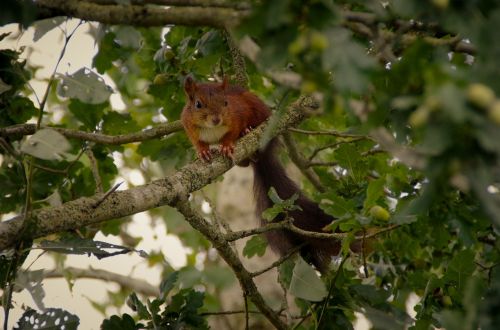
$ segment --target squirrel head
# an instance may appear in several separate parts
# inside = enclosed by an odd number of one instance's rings
[[[209,128],[223,125],[224,117],[227,107],[226,90],[227,92],[228,84],[227,77],[224,77],[223,82],[219,83],[218,82],[198,83],[190,76],[187,76],[184,82],[184,88],[187,98],[187,105],[185,109],[190,112],[194,121],[200,126]]]

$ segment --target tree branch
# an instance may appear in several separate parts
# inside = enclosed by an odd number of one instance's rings
[[[245,59],[244,58],[233,38],[228,30],[226,29],[224,34],[228,45],[229,51],[231,55],[233,68],[235,71],[235,78],[237,85],[243,88],[248,89],[248,77],[246,71]]]
[[[285,261],[300,251],[300,249],[306,245],[307,245],[307,243],[303,243],[301,244],[296,246],[291,249],[284,255],[270,265],[258,271],[251,273],[252,277],[256,277],[261,275],[274,268],[280,265]]]
[[[301,172],[311,183],[319,192],[325,192],[325,189],[322,184],[318,176],[313,169],[308,166],[308,161],[304,157],[298,150],[296,143],[293,140],[289,132],[285,132],[283,136],[288,152],[290,158],[293,162],[298,167]]]
[[[57,131],[66,137],[103,144],[114,145],[120,145],[135,142],[139,142],[162,137],[175,132],[183,130],[182,122],[178,121],[166,123],[154,127],[137,132],[119,135],[109,135],[75,130],[48,126],[41,128],[49,128]],[[36,131],[36,124],[19,124],[21,125],[16,125],[0,128],[0,137],[8,137],[12,140],[16,140],[21,138],[26,135],[33,135]]]
[[[231,8],[217,7],[170,7],[138,5],[126,5],[116,4],[102,5],[85,1],[69,0],[39,0],[35,2],[39,9],[41,14],[40,19],[58,16],[67,16],[74,17],[90,21],[96,21],[107,24],[124,24],[149,27],[154,26],[174,25],[197,26],[209,26],[219,28],[235,26],[248,12]]]
[[[95,279],[114,282],[133,291],[147,296],[151,296],[155,297],[159,295],[159,289],[145,281],[131,278],[130,277],[100,269],[94,269],[91,267],[88,269],[83,269],[71,267],[66,267],[63,271],[71,273],[72,276],[76,278],[82,278]],[[62,271],[55,269],[53,270],[45,270],[43,274],[44,278],[58,278],[66,276]]]
[[[137,26],[157,26],[174,25],[197,26],[209,26],[219,28],[235,27],[244,18],[250,14],[251,7],[246,3],[234,3],[222,0],[131,0],[130,4],[124,5],[112,0],[91,0],[87,1],[69,0],[36,0],[35,4],[39,10],[39,19],[49,18],[57,16],[68,16],[90,21],[96,21],[107,24],[131,24]],[[381,22],[375,14],[371,13],[350,11],[346,10],[340,12],[344,21],[341,25],[369,39],[374,37],[370,27],[379,28],[375,25]],[[474,55],[477,51],[473,45],[458,38],[436,38],[428,36],[424,36],[423,40],[433,45],[442,45],[449,46],[451,50]],[[413,22],[397,21],[395,26],[403,26],[410,29],[418,27],[418,32],[436,28],[434,27]],[[392,40],[397,36],[394,32],[387,30],[380,30],[379,34],[388,40]],[[412,43],[420,37],[411,32],[403,37],[405,44]],[[283,78],[277,73],[270,75],[278,80]]]
[[[241,2],[241,3],[224,0],[130,0],[130,4],[135,5],[146,5],[151,4],[165,6],[186,7],[205,7],[224,8],[245,9],[249,9],[250,7],[248,3]],[[88,2],[104,5],[115,5],[120,2],[117,0],[88,0]]]
[[[213,228],[205,219],[192,209],[187,201],[182,200],[177,203],[177,207],[191,225],[194,228],[204,235],[213,245],[220,255],[232,269],[239,281],[245,296],[249,298],[268,320],[278,329],[287,329],[287,327],[279,317],[277,313],[268,306],[259,292],[252,278],[252,274],[244,267],[236,253],[232,249],[228,242],[222,234]]]
[[[125,190],[113,192],[96,208],[96,203],[102,198],[102,194],[81,198],[65,203],[60,206],[42,208],[33,211],[32,216],[36,225],[30,228],[30,237],[37,238],[62,231],[78,228],[92,224],[123,217],[165,205],[174,205],[180,199],[208,184],[232,167],[233,163],[225,157],[217,156],[210,164],[197,160],[185,166],[177,172],[170,176],[144,185]],[[294,126],[302,120],[304,108],[311,106],[311,102],[308,98],[302,97],[290,105],[289,110],[281,119],[275,133],[280,134],[289,126]],[[239,163],[254,153],[259,147],[259,138],[263,130],[262,126],[243,137],[237,144],[234,156],[234,163]],[[22,217],[18,217],[0,223],[0,251],[10,247],[17,241],[22,224]]]
[[[287,130],[296,133],[304,134],[309,135],[329,135],[337,137],[350,138],[363,138],[370,139],[370,137],[357,134],[346,133],[333,130],[329,130],[319,131],[321,130],[314,131],[306,130],[295,128],[290,128]]]

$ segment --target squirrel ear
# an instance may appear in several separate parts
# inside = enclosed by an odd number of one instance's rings
[[[196,83],[190,74],[185,79],[184,84],[184,88],[185,92],[190,99],[192,99],[194,96],[196,89]]]

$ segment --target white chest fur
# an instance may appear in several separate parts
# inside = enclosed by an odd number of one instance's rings
[[[228,127],[226,126],[215,126],[217,127],[205,128],[207,127],[200,128],[199,135],[199,139],[204,142],[211,144],[217,143],[228,131]]]

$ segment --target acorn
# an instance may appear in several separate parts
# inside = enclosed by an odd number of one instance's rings
[[[468,86],[466,93],[467,99],[473,104],[479,107],[485,108],[485,109],[489,107],[495,100],[495,94],[493,90],[487,86],[479,83],[475,83]]]
[[[369,212],[372,217],[377,220],[388,221],[390,217],[390,213],[384,208],[378,205],[376,205],[372,207]]]
[[[162,85],[167,83],[168,81],[168,75],[164,73],[159,73],[161,74],[158,74],[154,77],[153,82],[154,85]]]
[[[488,116],[495,124],[500,125],[500,100],[495,100],[488,109]]]

